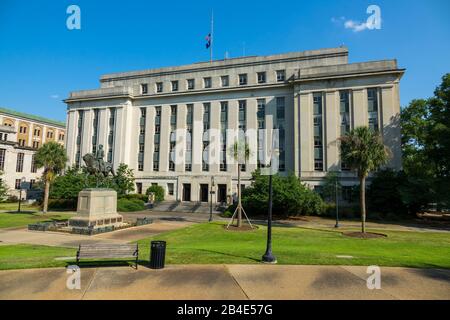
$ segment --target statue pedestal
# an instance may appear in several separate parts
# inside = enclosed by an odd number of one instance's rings
[[[93,188],[80,191],[78,196],[77,213],[75,217],[69,219],[68,225],[73,228],[90,230],[107,227],[119,227],[123,225],[123,217],[117,213],[117,194],[115,190],[103,188]]]

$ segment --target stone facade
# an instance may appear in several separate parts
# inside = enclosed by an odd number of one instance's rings
[[[237,187],[237,165],[227,152],[235,142],[235,136],[226,133],[222,135],[219,161],[213,161],[213,151],[207,148],[214,138],[205,135],[208,129],[245,130],[252,153],[242,175],[242,185],[249,185],[252,172],[261,165],[259,140],[251,136],[257,129],[278,127],[283,130],[280,141],[280,159],[279,170],[282,175],[292,171],[312,187],[319,186],[328,171],[338,171],[344,185],[350,186],[356,183],[356,178],[340,161],[337,138],[346,130],[359,126],[369,125],[381,131],[385,142],[394,152],[389,166],[396,169],[401,168],[399,113],[399,82],[405,70],[399,69],[395,60],[389,60],[348,64],[348,49],[342,47],[267,56],[244,57],[149,70],[104,75],[100,79],[100,89],[72,92],[68,98],[66,145],[70,164],[81,164],[81,156],[96,149],[99,144],[104,144],[108,160],[116,167],[122,162],[134,169],[138,192],[144,192],[151,184],[160,184],[166,191],[166,199],[186,201],[209,201],[208,193],[213,183],[215,191],[212,201],[221,202],[235,194]],[[174,147],[180,140],[180,131],[190,131],[191,139],[182,142],[181,152],[174,152]]]
[[[19,185],[21,180],[25,181],[26,188],[22,191],[22,197],[25,199],[33,194],[30,190],[35,182],[42,177],[42,169],[35,168],[33,159],[36,150],[46,142],[51,141],[55,141],[64,144],[65,136],[65,127],[64,123],[27,114],[7,109],[0,108],[0,171],[4,173],[0,178],[5,181],[9,189],[9,194],[19,196]]]

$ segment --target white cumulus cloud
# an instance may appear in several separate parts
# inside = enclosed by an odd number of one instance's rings
[[[360,32],[365,30],[369,28],[368,27],[367,22],[362,22],[350,20],[346,20],[348,21],[345,21],[344,26],[346,29],[350,29],[354,31],[355,32]]]

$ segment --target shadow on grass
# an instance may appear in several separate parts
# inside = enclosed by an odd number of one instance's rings
[[[40,211],[36,210],[32,211],[28,210],[22,210],[19,212],[15,210],[16,211],[4,211],[0,213],[7,214],[25,214],[34,215]]]
[[[225,256],[240,258],[244,258],[258,262],[259,262],[262,260],[254,258],[253,257],[245,256],[238,255],[227,253],[211,250],[203,249],[196,249],[197,251],[201,251],[210,253],[217,254]]]

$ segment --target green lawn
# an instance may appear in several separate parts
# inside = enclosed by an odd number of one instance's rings
[[[0,245],[0,270],[13,269],[38,268],[51,267],[63,267],[67,265],[67,261],[59,260],[55,260],[56,257],[74,257],[76,254],[76,249],[57,247],[34,245],[29,245],[22,244],[18,245]]]
[[[359,239],[343,236],[340,232],[317,230],[294,227],[273,227],[273,251],[277,258],[279,264],[336,265],[370,265],[416,267],[431,267],[450,268],[450,233],[438,232],[379,231],[388,235],[388,238],[368,239]],[[198,224],[184,229],[180,229],[139,241],[141,257],[144,261],[148,259],[150,240],[167,240],[167,249],[166,262],[170,264],[182,264],[197,263],[201,264],[216,263],[240,263],[244,264],[259,263],[265,251],[267,229],[263,225],[257,230],[249,232],[240,232],[226,231],[220,223]],[[337,255],[352,255],[353,259],[336,258]]]
[[[49,212],[45,214],[35,211],[23,212],[19,213],[12,211],[10,212],[0,212],[0,229],[3,228],[17,227],[26,226],[31,223],[62,220],[65,220],[72,216],[71,214],[63,212]]]
[[[0,211],[17,211],[18,209],[18,203],[13,203],[15,202],[11,203],[0,203]],[[38,211],[39,209],[39,207],[35,205],[25,204],[27,203],[22,203],[21,206],[21,211]]]
[[[336,265],[367,265],[439,268],[450,268],[450,233],[438,232],[380,231],[388,235],[388,238],[368,239],[357,239],[344,236],[339,232],[292,227],[273,227],[273,251],[277,258],[279,264]],[[167,240],[166,264],[234,264],[238,263],[245,264],[259,263],[265,250],[266,229],[263,225],[257,230],[246,232],[226,231],[221,223],[204,223],[165,233],[139,241],[140,259],[144,265],[148,263],[150,240]],[[77,249],[31,245],[0,245],[0,269],[32,268],[65,266],[74,262],[69,260],[55,260],[56,257],[74,257]],[[336,258],[337,255],[352,255],[353,259]]]

